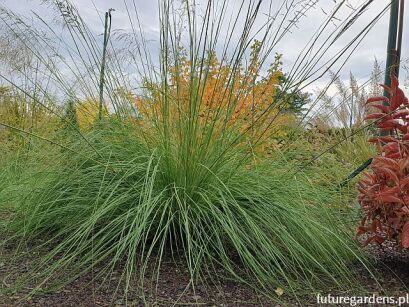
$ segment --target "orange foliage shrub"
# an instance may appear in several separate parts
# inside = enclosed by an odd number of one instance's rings
[[[192,72],[193,66],[186,56],[179,58],[178,65],[170,67],[168,74],[168,84],[146,83],[147,95],[136,97],[136,106],[142,118],[142,123],[148,128],[157,123],[165,120],[176,125],[189,120],[193,121],[205,130],[211,126],[214,130],[213,136],[218,136],[227,128],[235,128],[238,134],[246,134],[245,141],[251,145],[256,141],[263,152],[274,146],[273,136],[277,138],[286,134],[286,127],[296,121],[293,113],[279,114],[278,102],[274,100],[283,74],[280,69],[280,56],[276,56],[265,77],[261,78],[259,70],[260,64],[258,56],[260,45],[257,41],[252,45],[250,60],[246,68],[240,67],[231,68],[225,61],[219,61],[214,53],[209,52],[203,64],[195,68],[198,72]]]

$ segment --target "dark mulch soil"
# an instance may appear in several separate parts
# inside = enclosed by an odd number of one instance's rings
[[[234,282],[224,280],[222,283],[214,284],[198,285],[194,291],[185,288],[188,282],[188,277],[182,265],[178,266],[173,262],[165,262],[161,268],[161,275],[156,288],[153,281],[152,285],[146,284],[143,291],[135,289],[131,290],[125,302],[120,288],[116,293],[118,283],[121,275],[118,271],[114,271],[106,282],[94,280],[91,273],[52,293],[38,294],[32,297],[26,296],[32,288],[26,287],[16,293],[10,293],[6,292],[17,278],[24,275],[30,269],[30,263],[38,257],[37,253],[27,248],[27,255],[17,261],[13,261],[13,252],[16,248],[11,246],[0,250],[0,306],[147,306],[171,306],[175,304],[185,306],[191,305],[208,306],[279,306],[256,293],[247,286]],[[379,273],[378,279],[379,285],[365,270],[358,268],[351,268],[358,271],[362,284],[369,293],[376,293],[377,295],[402,296],[409,292],[409,252],[396,249],[392,244],[387,244],[383,247],[372,246],[367,248],[368,253],[375,256],[375,267]],[[300,303],[287,298],[284,292],[282,305],[316,306],[316,294],[304,295]],[[322,294],[345,295],[345,293],[335,293],[329,289],[322,289]],[[0,232],[0,241],[5,239],[6,235]],[[361,292],[354,295],[363,295]]]
[[[11,293],[7,291],[14,283],[17,278],[23,276],[29,269],[31,262],[38,258],[38,253],[31,251],[17,262],[13,260],[13,247],[0,250],[0,290],[0,306],[147,306],[170,306],[175,304],[185,306],[189,305],[210,306],[272,306],[269,300],[259,295],[249,288],[232,281],[226,281],[217,284],[195,285],[195,292],[190,288],[185,288],[189,280],[188,275],[182,264],[178,265],[173,262],[164,262],[161,267],[161,274],[156,287],[156,279],[147,276],[143,292],[139,289],[131,289],[125,301],[122,291],[123,287],[119,287],[121,276],[120,271],[113,271],[104,282],[99,278],[93,279],[93,274],[89,273],[66,286],[54,292],[45,294],[37,294],[32,297],[28,296],[33,287],[26,287],[16,293]]]

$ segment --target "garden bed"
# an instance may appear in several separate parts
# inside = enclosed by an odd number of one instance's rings
[[[210,281],[196,285],[195,292],[185,288],[188,281],[188,272],[184,269],[183,262],[179,265],[173,261],[163,261],[161,269],[161,277],[157,284],[146,284],[143,291],[136,289],[129,291],[126,302],[123,298],[121,287],[117,288],[121,275],[119,270],[114,270],[108,281],[93,280],[93,274],[89,273],[62,288],[50,293],[38,294],[34,296],[27,295],[36,284],[28,285],[22,290],[11,294],[0,293],[0,306],[143,306],[147,304],[154,306],[182,305],[215,306],[278,306],[288,304],[294,306],[316,306],[316,294],[299,296],[299,302],[286,296],[286,292],[281,297],[283,304],[275,303],[252,290],[247,286],[234,281],[223,280],[217,283]],[[362,280],[361,283],[367,291],[366,295],[385,295],[398,297],[407,294],[409,285],[409,253],[396,249],[394,245],[385,243],[383,247],[370,246],[365,249],[374,257],[374,267],[378,272],[377,277],[379,284],[364,270],[358,267],[352,269],[359,271]],[[14,253],[15,247],[9,246],[0,251],[0,278],[2,290],[7,290],[16,278],[23,276],[28,270],[31,264],[39,254],[28,247],[26,255],[16,262]],[[356,293],[352,289],[350,293],[338,293],[329,288],[321,290],[322,295],[330,294],[335,295],[364,295],[364,293]],[[4,240],[7,236],[3,231],[0,235],[0,239]],[[145,280],[152,280],[150,277]]]

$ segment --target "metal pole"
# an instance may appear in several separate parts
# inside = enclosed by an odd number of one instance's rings
[[[401,9],[400,2],[404,2],[399,0],[391,0],[390,13],[388,38],[387,53],[384,84],[389,87],[391,86],[391,76],[394,75],[398,78],[399,72],[399,60],[400,46],[397,45],[397,42],[401,43],[401,36],[399,39],[399,29],[398,31],[399,23],[403,24],[403,20],[399,22],[400,16],[401,14],[403,18],[403,5]],[[383,131],[379,133],[381,136],[385,136],[391,134],[391,132]],[[389,98],[389,94],[385,89],[383,95]],[[387,101],[382,103],[385,105],[388,105]],[[402,10],[400,15],[400,9]]]
[[[403,25],[403,18],[399,23],[400,15],[403,17],[403,5],[400,12],[400,2],[404,2],[399,0],[391,0],[390,14],[389,27],[388,39],[387,52],[386,64],[385,75],[385,79],[384,84],[390,87],[391,83],[391,74],[398,76],[399,70],[399,56],[398,49],[401,49],[397,45],[398,40],[401,44],[401,38],[402,37],[398,38],[399,34],[398,28],[399,24]],[[389,97],[389,94],[384,90],[384,96]],[[400,30],[400,36],[402,33]]]
[[[400,61],[401,57],[402,37],[403,33],[404,15],[404,0],[400,0],[399,17],[399,21],[397,43],[397,63],[396,72],[397,78],[399,75]]]

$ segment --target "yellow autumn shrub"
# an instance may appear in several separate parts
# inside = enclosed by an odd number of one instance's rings
[[[99,115],[99,103],[93,98],[87,98],[77,103],[76,108],[76,113],[79,129],[82,131],[86,131],[90,130],[98,119]],[[102,114],[104,116],[108,116],[108,111],[106,107],[103,107]]]
[[[60,121],[53,111],[55,105],[49,101],[45,102],[24,95],[20,93],[15,89],[9,86],[0,86],[0,141],[5,147],[16,148],[27,143],[27,141],[36,135],[47,138],[60,128]],[[47,109],[43,106],[47,103]]]
[[[264,77],[260,76],[260,61],[258,57],[260,47],[260,43],[256,41],[251,48],[250,60],[247,66],[233,69],[224,61],[219,61],[214,52],[209,53],[205,60],[205,71],[192,78],[195,74],[191,69],[195,69],[187,57],[179,57],[178,66],[169,67],[169,81],[167,85],[146,82],[147,95],[135,97],[136,107],[141,116],[141,124],[146,130],[159,122],[165,120],[172,123],[188,119],[198,121],[200,127],[206,128],[210,125],[214,126],[213,136],[219,136],[226,126],[237,128],[237,134],[245,134],[244,142],[251,146],[257,142],[257,149],[263,152],[268,152],[277,146],[277,139],[285,137],[289,126],[293,125],[296,117],[291,113],[281,113],[275,100],[278,86],[283,75],[279,56],[277,56]]]

